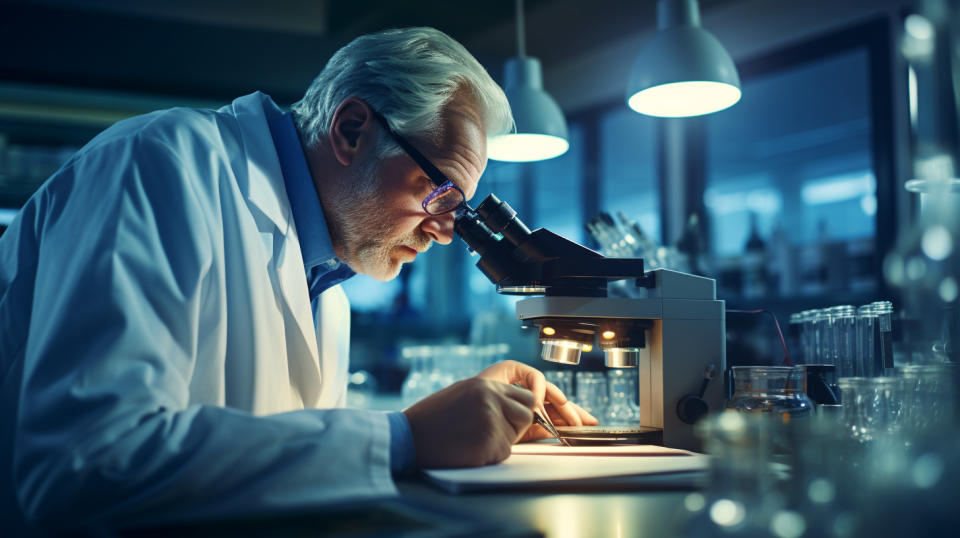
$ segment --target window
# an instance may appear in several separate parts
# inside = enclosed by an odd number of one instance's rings
[[[707,174],[704,201],[710,224],[710,250],[716,260],[720,288],[733,295],[812,295],[834,290],[872,290],[876,282],[871,263],[876,232],[877,186],[873,163],[869,49],[861,46],[743,80],[743,99],[733,107],[709,117],[707,129]],[[740,280],[755,255],[766,268],[759,288]]]
[[[617,106],[602,114],[599,127],[600,147],[600,209],[617,219],[617,213],[621,212],[630,220],[635,220],[654,241],[661,242],[660,191],[657,179],[656,119],[641,115],[629,109],[621,102]]]
[[[527,224],[532,228],[542,227],[573,241],[582,243],[585,234],[582,198],[581,192],[582,188],[584,145],[583,129],[576,124],[571,124],[569,132],[570,149],[563,155],[553,159],[528,164],[533,182],[532,203],[533,214],[528,217],[521,215],[521,218],[528,219]]]

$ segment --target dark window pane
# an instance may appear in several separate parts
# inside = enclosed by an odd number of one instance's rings
[[[771,272],[764,292],[788,295],[821,293],[831,289],[871,288],[876,277],[868,274],[847,274],[834,277],[829,267],[871,266],[857,263],[857,259],[872,256],[876,208],[876,183],[872,167],[868,52],[863,48],[747,80],[743,84],[743,99],[733,107],[710,117],[708,124],[708,177],[704,201],[710,218],[712,252],[718,259],[718,269],[734,267],[751,256],[744,254],[754,223],[759,240]]]
[[[622,212],[631,220],[637,221],[646,233],[659,243],[661,239],[660,206],[659,186],[656,177],[656,119],[641,115],[623,106],[603,114],[600,121],[600,208],[616,217],[616,212]]]
[[[528,223],[532,228],[542,227],[576,242],[582,242],[584,235],[584,223],[582,197],[583,157],[584,153],[583,130],[574,123],[570,128],[570,148],[565,154],[556,158],[529,164],[534,186],[533,208],[534,214]]]

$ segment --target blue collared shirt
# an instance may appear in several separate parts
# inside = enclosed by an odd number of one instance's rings
[[[336,257],[321,205],[291,113],[281,110],[268,96],[263,95],[265,113],[277,152],[299,240],[314,316],[318,310],[320,294],[325,290],[346,280],[356,273]],[[388,413],[391,443],[390,451],[391,469],[396,472],[410,469],[414,463],[414,448],[411,428],[403,412]]]

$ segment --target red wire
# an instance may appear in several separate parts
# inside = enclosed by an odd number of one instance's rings
[[[787,345],[776,316],[773,312],[764,309],[746,310],[728,309],[726,312],[746,314],[759,314],[764,313],[769,315],[773,320],[777,332],[783,348],[784,356],[783,364],[787,366],[793,366],[792,362],[789,356]]]

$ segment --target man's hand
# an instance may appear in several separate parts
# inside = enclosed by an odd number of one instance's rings
[[[460,381],[420,401],[404,411],[413,433],[417,466],[425,468],[478,466],[502,461],[509,456],[511,445],[519,439],[532,423],[532,410],[537,401],[533,392],[519,388],[505,382],[499,382],[478,376]]]
[[[492,365],[475,376],[507,384],[519,384],[532,392],[535,398],[537,407],[545,409],[553,423],[558,426],[570,426],[593,425],[599,424],[597,419],[574,403],[569,401],[562,391],[554,383],[547,382],[542,372],[528,365],[516,361],[508,360]],[[522,442],[553,437],[546,430],[538,425],[533,425],[524,432],[518,441]]]

